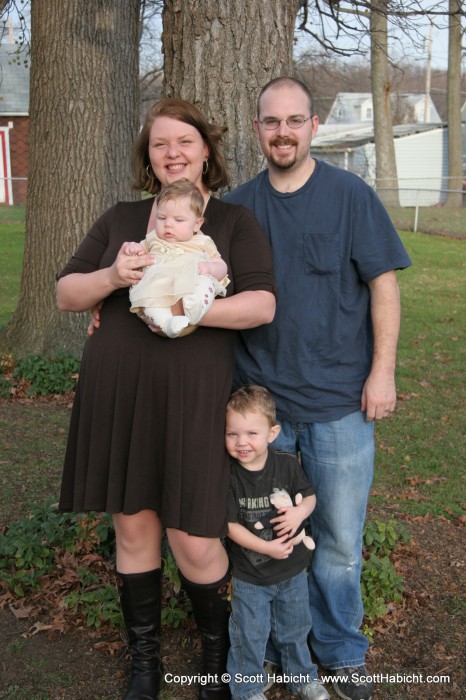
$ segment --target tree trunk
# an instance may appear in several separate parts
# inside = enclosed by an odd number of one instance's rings
[[[461,48],[462,38],[461,15],[463,0],[449,0],[449,12],[452,13],[449,19],[449,37],[448,60],[447,89],[448,148],[449,166],[448,190],[455,190],[449,192],[445,203],[445,207],[462,207],[462,144],[461,121],[461,62],[462,52]]]
[[[376,0],[373,5],[370,20],[371,50],[371,78],[373,105],[376,166],[376,189],[380,197],[386,206],[399,206],[397,171],[392,121],[391,88],[388,69],[388,43],[387,28],[386,3],[381,0]]]
[[[292,58],[294,27],[298,4],[295,0],[271,0],[265,4],[260,0],[165,0],[163,14],[164,94],[169,97],[179,97],[190,101],[200,108],[210,121],[229,127],[224,144],[226,160],[233,187],[253,177],[265,163],[253,133],[252,121],[256,111],[256,101],[260,88],[273,78],[292,74]]]
[[[133,199],[130,181],[130,149],[138,127],[138,42],[139,0],[95,0],[85,3],[80,0],[32,2],[31,31],[30,158],[24,263],[19,302],[11,321],[1,336],[2,347],[19,356],[30,353],[51,354],[64,350],[79,353],[86,339],[87,314],[67,314],[57,311],[55,300],[55,276],[68,260],[94,220],[107,208],[119,199]]]

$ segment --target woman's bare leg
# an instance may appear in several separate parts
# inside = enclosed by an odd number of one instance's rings
[[[133,515],[113,514],[113,520],[116,537],[116,567],[118,572],[125,574],[140,573],[153,570],[161,567],[161,550],[162,528],[160,520],[156,512],[151,510],[143,510]]]
[[[166,530],[172,552],[181,571],[185,578],[194,583],[203,584],[208,584],[218,581],[225,576],[229,566],[228,557],[224,548],[219,538],[209,538],[193,536],[176,529],[171,528]]]

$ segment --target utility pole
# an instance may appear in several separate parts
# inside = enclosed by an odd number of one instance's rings
[[[433,29],[432,24],[430,24],[429,35],[426,41],[427,45],[427,54],[426,75],[425,98],[424,118],[424,122],[427,123],[430,121],[430,102],[431,80],[432,47],[432,35]]]

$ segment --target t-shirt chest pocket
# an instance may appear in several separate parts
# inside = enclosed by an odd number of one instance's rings
[[[340,266],[339,238],[338,234],[320,234],[303,232],[303,251],[304,271],[306,275],[323,276],[331,275],[339,271]]]

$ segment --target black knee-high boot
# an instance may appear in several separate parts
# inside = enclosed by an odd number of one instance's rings
[[[203,656],[202,669],[202,674],[209,677],[210,682],[200,687],[199,700],[230,700],[231,696],[228,684],[222,681],[222,676],[225,672],[228,652],[230,644],[228,631],[229,605],[227,598],[229,581],[231,577],[228,570],[226,574],[220,581],[210,584],[197,584],[187,580],[180,572],[180,580],[183,588],[191,600],[195,620],[201,635]]]
[[[154,700],[158,698],[162,674],[161,667],[159,634],[161,622],[161,568],[149,572],[132,574],[118,574],[121,580],[120,600],[128,637],[128,643],[132,659],[130,683],[124,700]]]

